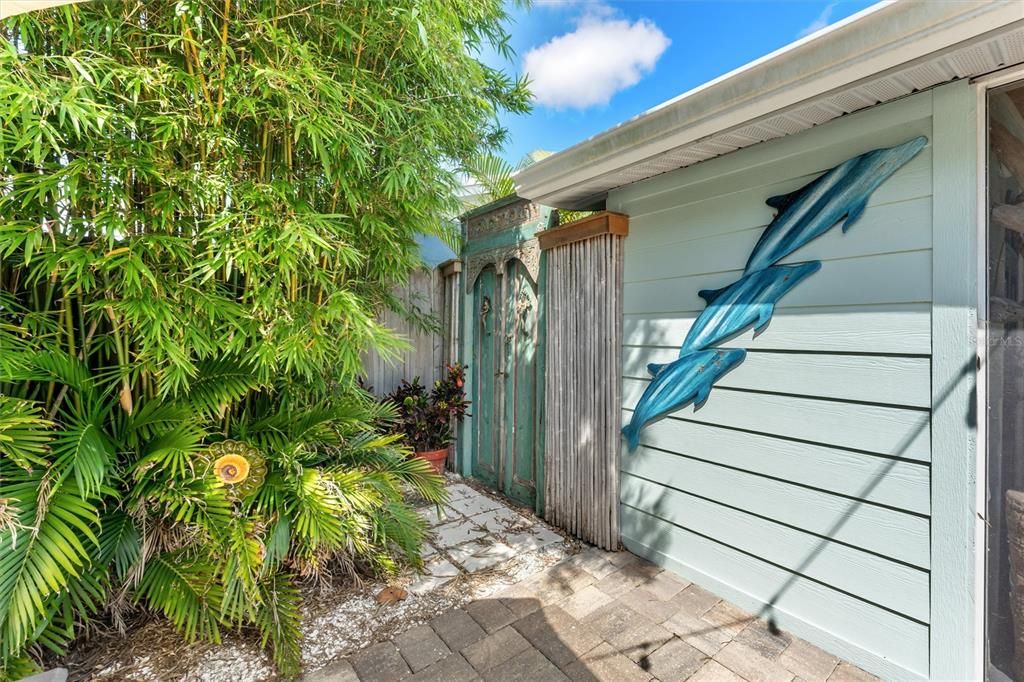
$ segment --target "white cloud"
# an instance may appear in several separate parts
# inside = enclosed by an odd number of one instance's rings
[[[809,24],[798,33],[798,37],[801,38],[816,32],[829,25],[833,11],[837,2],[832,2],[825,6],[816,19]]]
[[[614,94],[639,82],[644,75],[652,70],[662,54],[671,42],[654,22],[642,18],[634,22],[616,18],[606,5],[591,5],[586,15],[578,20],[574,31],[564,34],[528,51],[524,57],[523,68],[531,80],[531,89],[538,104],[558,108],[584,108],[607,103]]]

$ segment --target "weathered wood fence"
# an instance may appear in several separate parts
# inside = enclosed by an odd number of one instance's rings
[[[407,305],[417,307],[421,313],[434,316],[440,324],[439,332],[425,332],[393,311],[385,311],[380,321],[387,327],[408,339],[410,348],[395,359],[386,359],[375,351],[368,352],[363,360],[366,382],[378,396],[391,392],[404,379],[409,381],[418,376],[423,384],[430,388],[446,364],[457,359],[458,329],[457,320],[459,261],[451,261],[436,268],[419,270],[411,276],[407,284],[394,294]]]
[[[605,549],[616,549],[619,542],[619,463],[622,383],[621,372],[623,237],[628,233],[628,217],[606,212],[539,233],[540,244],[546,255],[545,409],[545,520]]]

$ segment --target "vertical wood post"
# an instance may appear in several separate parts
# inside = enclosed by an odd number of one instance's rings
[[[545,253],[546,303],[544,326],[545,361],[544,434],[544,507],[546,520],[604,549],[617,549],[619,542],[619,455],[621,439],[619,432],[622,386],[621,372],[623,239],[628,233],[628,216],[604,212],[538,234],[540,246]]]
[[[977,352],[977,195],[977,116],[975,95],[966,81],[958,81],[934,90],[933,152],[932,461],[930,679],[972,679],[975,673],[976,627],[975,542],[983,541],[975,536],[977,457],[977,410],[975,388]]]

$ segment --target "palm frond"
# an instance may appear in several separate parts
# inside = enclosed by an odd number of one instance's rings
[[[114,455],[114,446],[110,439],[104,432],[102,426],[104,420],[102,414],[81,414],[76,411],[74,415],[66,419],[63,427],[54,439],[52,445],[55,458],[55,467],[59,470],[70,470],[73,474],[78,488],[84,496],[93,496],[97,494],[104,483]]]
[[[201,640],[219,642],[221,623],[219,616],[223,591],[216,578],[216,566],[201,557],[190,557],[184,550],[157,555],[149,560],[136,592],[137,599],[144,599],[149,606],[160,611],[182,634],[190,642]]]
[[[485,152],[472,155],[465,163],[465,169],[468,174],[479,183],[485,194],[478,203],[482,204],[505,197],[515,193],[515,187],[513,177],[515,168],[496,154]]]
[[[191,474],[198,454],[204,447],[203,440],[207,432],[195,422],[181,422],[155,436],[143,447],[141,459],[136,462],[134,476],[138,479],[148,474],[164,478],[182,479]]]
[[[402,483],[409,485],[418,495],[435,504],[442,504],[448,499],[443,477],[439,476],[427,462],[419,458],[409,457],[407,452],[396,444],[400,441],[400,436],[392,434],[383,436],[367,430],[348,441],[346,449],[340,453],[336,462],[331,469],[358,466],[385,476],[396,491]]]
[[[124,581],[133,567],[139,562],[142,556],[142,537],[134,519],[128,514],[121,511],[113,511],[106,514],[102,519],[102,529],[99,536],[99,550],[96,564],[100,566],[112,566],[115,574],[119,581]]]
[[[196,376],[189,381],[187,389],[179,401],[197,412],[209,417],[219,416],[227,407],[261,386],[261,382],[253,369],[230,357],[225,357],[201,362],[197,366]]]
[[[285,561],[291,546],[291,534],[290,521],[285,515],[275,521],[267,532],[265,543],[266,553],[264,559],[264,572],[271,572]]]
[[[301,631],[300,594],[289,575],[278,573],[269,577],[259,585],[261,599],[256,616],[256,623],[260,632],[262,645],[270,643],[274,662],[279,672],[287,679],[297,676],[301,669]]]
[[[48,597],[68,589],[72,580],[81,577],[83,568],[90,562],[90,552],[85,543],[97,544],[98,511],[76,486],[73,479],[61,478],[54,480],[44,474],[22,474],[10,479],[0,479],[0,499],[16,517],[16,524],[0,529],[0,654],[7,656],[17,655],[28,641],[45,626],[52,613]]]
[[[20,654],[0,659],[0,682],[13,682],[30,676],[37,673],[41,672],[41,668],[32,658],[25,654]]]
[[[225,558],[220,584],[224,587],[221,603],[221,618],[226,621],[239,623],[249,620],[255,613],[259,605],[260,596],[256,588],[258,583],[263,563],[263,547],[255,532],[254,523],[242,520],[236,520],[226,529],[224,542]]]
[[[374,516],[375,521],[374,530],[376,544],[382,547],[397,547],[403,557],[408,561],[414,564],[420,563],[419,554],[422,541],[426,532],[426,525],[422,517],[417,514],[413,509],[399,501],[391,501],[384,505],[379,514]]]
[[[52,423],[43,417],[41,409],[35,404],[0,395],[0,457],[6,457],[20,467],[30,471],[33,466],[44,466],[48,464],[47,456],[52,434],[51,429]]]

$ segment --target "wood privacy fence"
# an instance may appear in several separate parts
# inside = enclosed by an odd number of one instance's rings
[[[408,306],[418,308],[420,312],[434,316],[439,323],[439,332],[426,332],[392,311],[385,311],[381,317],[382,324],[408,339],[410,347],[396,359],[384,359],[375,351],[367,352],[363,363],[367,384],[378,397],[389,393],[404,379],[410,381],[417,376],[428,389],[440,375],[444,365],[455,360],[458,337],[457,317],[459,265],[458,261],[451,261],[436,268],[417,270],[405,285],[394,294]]]
[[[622,382],[620,369],[622,326],[623,238],[628,232],[628,217],[605,212],[539,234],[540,244],[546,255],[545,407],[544,411],[545,473],[544,495],[546,520],[587,541],[609,550],[619,547],[619,462]]]

